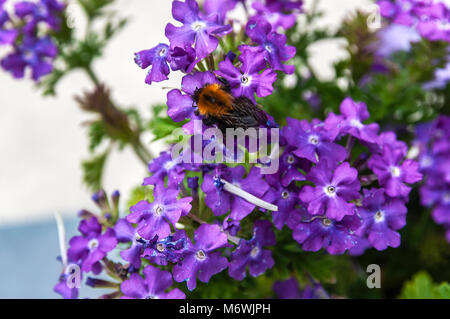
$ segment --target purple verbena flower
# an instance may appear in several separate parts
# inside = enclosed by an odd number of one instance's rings
[[[144,279],[138,273],[132,273],[128,279],[121,283],[120,288],[124,295],[120,298],[129,299],[185,299],[185,294],[177,288],[176,288],[168,292],[165,291],[173,284],[172,276],[169,271],[163,271],[153,266],[149,265],[143,269]]]
[[[142,51],[135,53],[135,62],[140,68],[145,69],[150,68],[146,77],[145,82],[150,85],[153,82],[160,82],[168,79],[168,75],[170,72],[168,61],[169,46],[165,44],[161,43],[151,49]]]
[[[14,10],[15,8],[15,14],[20,18],[26,21],[26,25],[24,27],[24,31],[27,33],[34,33],[38,23],[43,22],[47,24],[52,30],[59,31],[61,24],[61,13],[66,5],[63,3],[56,0],[41,0],[36,3],[28,1],[22,1],[15,3]]]
[[[184,167],[181,162],[182,158],[173,159],[170,152],[161,152],[160,156],[154,159],[149,163],[148,167],[149,171],[152,175],[144,179],[143,185],[155,185],[159,184],[164,185],[167,176],[167,187],[177,187],[183,181],[185,176]]]
[[[216,250],[227,246],[227,235],[221,231],[219,226],[217,225],[202,224],[194,233],[194,238],[195,244],[192,244],[189,239],[182,263],[178,263],[173,269],[173,274],[175,281],[180,282],[187,281],[187,288],[191,291],[196,288],[197,276],[200,281],[207,283],[211,277],[227,268],[228,264],[228,260],[222,256],[220,252]]]
[[[336,115],[333,113],[329,114],[325,122],[325,128],[330,129],[339,128],[341,134],[349,134],[357,138],[362,141],[372,143],[376,142],[377,138],[377,134],[379,127],[377,123],[363,124],[363,122],[369,118],[369,115],[366,104],[362,102],[355,102],[350,98],[346,97],[342,102],[340,106],[340,111],[342,115]]]
[[[119,219],[114,227],[116,237],[119,242],[131,242],[130,248],[123,250],[121,250],[120,255],[123,259],[129,262],[135,269],[139,269],[141,265],[141,255],[144,247],[144,243],[141,237],[137,232],[137,229],[132,226],[126,219]]]
[[[322,124],[309,123],[305,120],[299,121],[292,118],[286,118],[287,124],[282,130],[282,134],[285,138],[288,144],[295,149],[292,153],[298,157],[307,159],[313,163],[317,163],[321,157],[326,157],[334,161],[343,161],[347,156],[347,151],[343,146],[333,143],[339,132],[338,126],[331,127],[331,125],[326,131]]]
[[[110,251],[116,247],[117,243],[114,230],[109,227],[102,235],[102,227],[97,218],[92,216],[91,218],[82,220],[79,225],[78,229],[82,235],[73,237],[69,242],[68,258],[73,261],[81,264],[81,270],[84,272],[88,272],[92,271],[95,274],[99,274],[102,269],[100,262],[107,254]]]
[[[262,179],[261,173],[259,168],[253,167],[245,178],[243,177],[245,173],[245,168],[242,166],[238,166],[234,167],[224,167],[221,171],[221,176],[215,176],[215,173],[206,174],[201,188],[205,195],[205,204],[212,209],[213,212],[217,217],[231,211],[230,215],[229,215],[232,220],[241,220],[253,211],[255,207],[255,205],[248,202],[244,199],[227,192],[223,188],[219,179],[223,179],[235,185],[257,197],[262,198],[265,193],[269,189],[269,185]]]
[[[358,208],[357,214],[362,218],[362,222],[361,229],[358,230],[358,234],[363,235],[361,234],[367,235],[370,243],[376,250],[384,250],[389,246],[395,248],[400,245],[400,234],[395,231],[400,229],[406,225],[406,217],[407,209],[402,200],[398,199],[389,199],[384,196],[384,189],[376,189],[366,190],[365,188],[364,193],[363,206]]]
[[[19,33],[18,30],[14,29],[8,29],[4,26],[11,21],[8,12],[3,8],[5,0],[4,1],[0,1],[0,44],[13,44],[16,39]]]
[[[247,35],[263,49],[265,53],[265,57],[272,69],[282,71],[287,74],[292,74],[295,69],[295,65],[286,65],[282,63],[291,59],[296,54],[296,47],[286,45],[286,36],[272,31],[272,27],[270,23],[261,18],[251,18],[248,22],[246,28]]]
[[[386,194],[392,197],[407,196],[412,188],[405,185],[405,183],[412,184],[422,180],[422,175],[419,171],[419,165],[416,161],[408,159],[400,163],[406,154],[398,151],[387,145],[384,145],[382,154],[375,154],[369,159],[368,164],[369,168],[375,173],[379,180],[379,184],[385,188]]]
[[[225,22],[227,13],[235,8],[238,2],[242,1],[240,0],[205,0],[203,5],[203,9],[207,15],[214,15],[214,14],[218,15],[218,23],[220,24],[224,24]]]
[[[240,46],[242,54],[239,56],[239,60],[242,64],[240,68],[235,67],[231,61],[227,59],[219,63],[219,69],[216,73],[224,78],[229,82],[233,96],[237,97],[242,96],[246,96],[256,103],[254,96],[255,92],[258,97],[263,97],[272,94],[273,88],[272,84],[276,81],[277,75],[272,69],[265,69],[267,65],[264,51],[259,47]]]
[[[360,183],[358,179],[358,174],[357,170],[351,167],[349,163],[345,162],[337,166],[336,164],[324,158],[314,167],[310,170],[305,179],[314,183],[315,187],[307,185],[303,187],[300,193],[300,199],[308,205],[308,212],[313,215],[320,215],[325,214],[329,218],[341,221],[347,215],[353,215],[355,212],[355,205],[349,201],[360,198]]]
[[[289,29],[295,25],[297,17],[296,14],[286,14],[281,10],[281,5],[276,6],[272,5],[266,5],[260,2],[254,1],[251,6],[255,9],[257,13],[257,17],[264,19],[271,24],[273,30],[277,30],[279,26],[286,30]]]
[[[317,251],[323,248],[330,254],[341,254],[355,246],[357,238],[355,232],[360,226],[361,222],[358,216],[354,215],[350,216],[346,216],[340,221],[327,218],[314,218],[307,214],[306,215],[300,211],[295,211],[290,217],[287,224],[292,231],[293,237],[298,243],[302,245],[302,249],[306,251]]]
[[[186,197],[177,199],[179,191],[171,188],[165,188],[161,184],[157,184],[153,191],[154,200],[151,204],[145,200],[139,202],[130,208],[130,213],[126,218],[128,222],[138,224],[137,229],[137,233],[145,239],[150,240],[156,235],[160,238],[164,238],[170,235],[171,231],[170,224],[174,227],[181,216],[187,215],[192,207],[190,203],[192,201],[192,197]]]
[[[33,80],[38,81],[43,76],[51,73],[53,69],[52,60],[57,55],[58,51],[57,47],[49,37],[39,38],[25,36],[22,43],[14,46],[15,51],[1,60],[1,66],[12,74],[16,78],[24,78],[25,68],[29,66],[32,70],[32,76]]]
[[[187,239],[186,234],[184,230],[177,230],[174,234],[160,240],[159,241],[157,236],[146,245],[142,256],[148,259],[152,262],[158,265],[166,265],[170,262],[171,263],[176,263],[180,261],[183,256],[184,251],[186,246]]]
[[[268,269],[272,268],[274,264],[271,251],[262,249],[265,246],[272,246],[276,244],[275,235],[272,229],[272,225],[269,221],[259,220],[254,223],[254,230],[253,237],[248,241],[241,239],[239,245],[233,253],[229,265],[229,275],[236,280],[242,280],[246,275],[246,269],[248,264],[250,276],[256,277],[262,274]]]
[[[219,41],[217,38],[225,35],[231,31],[231,25],[219,25],[218,15],[211,15],[207,17],[200,16],[199,7],[195,0],[186,0],[185,2],[175,1],[172,4],[172,14],[174,19],[182,23],[184,25],[177,27],[170,23],[166,26],[165,33],[170,42],[170,48],[180,47],[182,48],[189,47],[195,44],[195,48],[198,59],[202,59],[212,52],[217,48]]]

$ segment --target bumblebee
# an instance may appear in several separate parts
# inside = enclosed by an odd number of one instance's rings
[[[202,116],[202,120],[205,125],[216,125],[224,134],[227,128],[242,128],[245,130],[252,127],[258,127],[267,125],[268,121],[266,113],[248,98],[244,96],[234,97],[231,93],[231,88],[227,80],[223,78],[217,78],[222,83],[207,84],[203,87],[195,90],[193,99],[198,109],[195,113]]]

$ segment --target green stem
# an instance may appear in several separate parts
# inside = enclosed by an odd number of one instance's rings
[[[84,69],[88,76],[95,85],[97,86],[101,83],[100,82],[98,78],[92,68],[91,65],[89,65],[84,68]]]

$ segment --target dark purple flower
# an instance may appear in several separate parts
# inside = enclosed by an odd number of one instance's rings
[[[145,82],[150,85],[153,82],[160,82],[168,79],[168,75],[170,72],[168,61],[169,46],[165,44],[161,43],[151,49],[142,51],[135,53],[135,62],[140,68],[145,69],[150,68],[146,77]]]
[[[366,104],[362,102],[355,102],[350,98],[345,98],[340,105],[340,111],[343,115],[336,115],[333,113],[329,114],[325,122],[325,128],[330,129],[339,128],[341,134],[349,134],[365,142],[374,143],[377,139],[377,134],[379,127],[377,123],[365,124],[362,123],[369,118],[369,115]]]
[[[271,9],[269,10],[275,11],[286,12],[296,10],[301,10],[302,4],[303,6],[303,1],[301,0],[266,0],[266,5]]]
[[[271,186],[263,198],[266,202],[276,204],[279,210],[272,213],[273,222],[276,228],[281,230],[286,222],[290,214],[298,203],[299,193],[299,188],[293,183],[287,187],[283,187],[273,176],[266,176],[266,180],[268,181]]]
[[[401,161],[405,155],[403,152],[398,152],[386,144],[383,148],[383,152],[381,155],[377,154],[372,155],[368,162],[369,168],[378,176],[379,184],[385,188],[386,194],[392,197],[407,196],[412,188],[405,185],[405,183],[412,184],[422,180],[422,175],[419,171],[419,165],[416,161],[408,159],[401,163]]]
[[[184,230],[177,230],[174,234],[160,240],[158,240],[157,236],[153,239],[147,244],[145,246],[144,252],[142,256],[148,259],[153,263],[160,265],[166,265],[170,262],[171,263],[176,263],[180,261],[183,256],[186,246],[187,239],[186,234]]]
[[[69,281],[73,278],[69,277],[72,275],[73,276],[76,268],[72,267],[65,266],[63,270],[63,273],[60,275],[58,283],[53,287],[53,291],[57,293],[63,297],[65,299],[77,299],[79,294],[79,290],[76,286],[76,282],[72,281],[72,282]],[[81,283],[81,279],[82,275],[80,272],[79,277]],[[73,286],[70,285],[73,284]]]
[[[61,13],[65,7],[65,4],[56,0],[41,0],[36,3],[28,1],[21,1],[16,3],[14,7],[16,15],[20,18],[26,21],[26,26],[25,24],[24,31],[28,33],[34,32],[39,22],[45,22],[52,30],[59,31],[61,24]]]
[[[226,79],[229,83],[232,90],[232,94],[237,97],[242,96],[246,96],[256,103],[254,96],[255,92],[258,97],[263,97],[272,94],[273,88],[272,84],[276,81],[277,75],[272,69],[265,69],[267,65],[264,51],[259,47],[239,46],[242,53],[239,57],[239,60],[242,64],[240,68],[235,67],[231,61],[227,59],[219,63],[219,69],[216,73]]]
[[[114,228],[117,238],[119,242],[131,242],[130,248],[121,251],[120,254],[122,258],[130,263],[134,268],[139,269],[141,264],[141,255],[144,247],[144,243],[141,237],[137,232],[137,229],[132,226],[126,219],[119,219],[116,224]]]
[[[154,200],[151,204],[145,200],[139,202],[130,208],[130,213],[126,218],[128,222],[138,224],[137,231],[139,235],[148,240],[152,239],[156,234],[160,238],[164,238],[170,235],[171,231],[170,224],[174,227],[181,216],[187,215],[192,207],[190,203],[192,201],[192,197],[186,197],[178,199],[179,190],[169,188],[165,188],[161,184],[157,184],[153,191]]]
[[[402,200],[396,199],[386,199],[384,195],[384,189],[374,189],[370,190],[364,190],[363,206],[358,208],[357,214],[362,218],[361,229],[358,230],[358,234],[367,236],[370,243],[376,250],[384,250],[389,246],[395,248],[400,245],[400,234],[395,231],[400,229],[406,225],[406,217],[407,209]]]
[[[305,159],[299,159],[293,152],[296,148],[291,146],[287,146],[283,152],[280,158],[280,167],[278,172],[273,176],[280,179],[282,187],[287,187],[291,182],[296,181],[301,181],[306,179],[304,175],[298,170],[301,169],[307,171],[311,166],[310,162]],[[266,175],[266,180],[271,179],[270,175]]]
[[[292,118],[286,118],[287,124],[282,130],[282,133],[288,144],[294,148],[293,153],[300,158],[304,158],[314,163],[318,162],[320,158],[325,157],[333,161],[343,161],[347,156],[347,151],[343,146],[333,143],[339,131],[337,126],[331,127],[325,130],[322,123],[309,123],[305,120],[299,121]]]
[[[248,22],[246,28],[246,32],[249,37],[263,48],[265,53],[265,57],[272,69],[282,71],[288,74],[292,74],[295,69],[295,65],[286,65],[282,63],[291,59],[295,55],[296,51],[295,47],[286,45],[286,36],[272,31],[272,26],[266,20],[259,18],[251,18]]]
[[[272,229],[272,225],[269,221],[259,220],[254,223],[254,230],[253,237],[248,241],[241,239],[239,245],[233,253],[229,265],[229,275],[236,280],[242,280],[246,275],[246,268],[249,267],[249,272],[251,276],[256,277],[264,273],[268,269],[272,268],[274,264],[271,251],[262,249],[265,246],[272,246],[276,244],[275,235]]]
[[[345,215],[353,215],[355,212],[355,205],[349,201],[360,198],[360,183],[358,179],[358,174],[357,170],[351,167],[349,163],[345,162],[336,167],[336,165],[326,159],[323,159],[307,174],[306,179],[314,183],[315,187],[307,185],[303,187],[300,193],[300,199],[308,205],[308,212],[313,215],[319,215],[326,214],[327,218],[335,219],[339,221],[343,219]]]
[[[293,237],[298,243],[302,245],[302,249],[306,251],[317,251],[323,248],[330,254],[341,254],[355,246],[357,238],[354,233],[360,226],[361,222],[358,216],[354,215],[350,216],[346,216],[340,221],[322,217],[316,218],[304,214],[300,211],[295,211],[290,217],[288,221],[288,227],[293,230]]]
[[[240,221],[254,210],[255,205],[248,202],[242,198],[227,192],[223,188],[220,179],[223,179],[235,185],[257,197],[262,198],[265,193],[269,189],[269,185],[262,179],[261,173],[259,168],[253,167],[244,179],[245,169],[243,166],[238,166],[234,167],[224,167],[219,177],[212,173],[205,175],[201,188],[205,195],[205,204],[212,209],[213,213],[217,216],[225,214],[231,210],[230,219]]]
[[[311,287],[310,285],[305,286],[303,291],[300,291],[298,282],[294,276],[284,281],[278,281],[274,283],[273,288],[277,296],[281,299],[316,299],[324,297],[328,297],[322,286],[318,283],[314,283]]]
[[[221,37],[232,31],[230,25],[221,25],[218,21],[218,15],[211,15],[205,18],[201,17],[199,11],[199,6],[195,0],[186,0],[185,2],[175,1],[172,4],[172,14],[175,20],[176,20],[184,24],[178,28],[170,23],[166,26],[165,33],[170,42],[170,48],[181,47],[181,48],[190,47],[195,44],[195,48],[198,59],[202,59],[212,52],[217,48],[219,41],[216,37]]]
[[[114,230],[109,227],[102,235],[102,227],[99,223],[96,217],[92,217],[89,219],[82,220],[78,228],[78,229],[82,235],[73,237],[69,242],[68,257],[71,260],[81,264],[81,270],[84,272],[88,272],[92,271],[95,274],[99,274],[102,269],[100,262],[107,254],[110,251],[116,247],[117,243]]]
[[[32,70],[32,76],[33,80],[38,81],[43,76],[52,72],[53,68],[51,63],[53,58],[57,55],[58,51],[57,47],[49,37],[39,38],[41,39],[25,36],[22,43],[15,46],[15,51],[1,60],[1,66],[6,70],[12,73],[15,78],[23,78],[24,76],[25,69],[28,65]]]
[[[184,179],[185,174],[184,170],[185,168],[181,162],[182,158],[181,157],[173,159],[170,152],[161,152],[160,156],[154,159],[149,163],[148,168],[150,173],[153,175],[144,179],[143,185],[155,185],[159,184],[164,185],[167,176],[167,183],[168,187],[177,187]]]
[[[195,66],[194,60],[195,61],[196,54],[195,50],[191,47],[182,48],[176,47],[169,50],[169,54],[168,58],[167,58],[170,64],[170,68],[174,71],[180,70],[185,73],[190,73]]]
[[[194,233],[195,244],[192,244],[189,239],[182,263],[178,263],[173,269],[173,274],[175,281],[180,282],[187,281],[187,288],[191,291],[196,288],[197,274],[200,281],[207,283],[211,277],[227,268],[228,264],[228,260],[222,256],[220,252],[216,250],[227,246],[227,235],[221,231],[219,226],[217,225],[202,224]]]
[[[185,295],[180,289],[176,288],[168,292],[165,291],[172,286],[173,282],[172,277],[169,271],[163,271],[153,266],[149,265],[143,269],[144,277],[143,279],[138,273],[132,273],[129,279],[126,280],[119,286],[124,295],[120,298],[131,299],[185,299]]]

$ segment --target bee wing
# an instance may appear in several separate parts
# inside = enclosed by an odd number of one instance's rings
[[[253,127],[266,124],[268,119],[266,113],[262,109],[257,106],[248,98],[244,96],[239,97],[234,99],[233,104],[233,113],[238,116],[241,117],[241,121],[247,124],[248,127]]]

